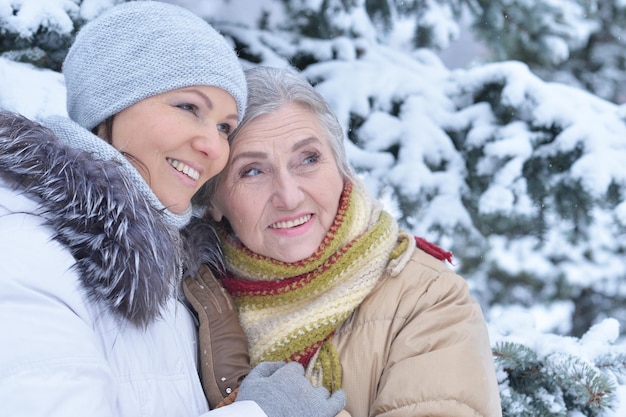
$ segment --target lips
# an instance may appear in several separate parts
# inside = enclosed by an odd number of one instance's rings
[[[178,171],[186,175],[195,180],[198,180],[200,175],[198,171],[182,162],[178,160],[171,158],[166,158],[167,162],[174,168]]]
[[[310,214],[306,214],[297,219],[286,221],[277,222],[270,225],[269,227],[273,229],[286,229],[296,227],[306,223],[311,219],[312,215]]]

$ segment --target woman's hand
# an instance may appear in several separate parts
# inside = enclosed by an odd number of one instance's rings
[[[304,368],[298,362],[263,362],[254,368],[242,383],[236,401],[250,400],[256,402],[269,417],[291,417],[295,416],[302,417],[334,417],[345,407],[345,395],[342,389],[331,394],[323,387],[313,387],[304,374]]]

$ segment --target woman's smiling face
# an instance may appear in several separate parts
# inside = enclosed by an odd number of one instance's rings
[[[228,136],[238,123],[236,102],[230,94],[220,88],[209,86],[194,86],[174,90],[144,99],[123,110],[115,115],[111,140],[114,147],[125,154],[149,185],[159,200],[171,211],[179,213],[185,211],[189,206],[193,194],[209,179],[221,171],[227,162],[229,153]]]
[[[295,262],[311,256],[318,248],[334,221],[343,189],[344,181],[335,161],[328,139],[324,136],[315,115],[303,107],[291,103],[285,105],[275,112],[258,117],[246,125],[238,134],[233,142],[229,162],[221,177],[209,211],[215,220],[219,221],[223,217],[227,218],[237,236],[246,247],[259,254],[285,262]]]

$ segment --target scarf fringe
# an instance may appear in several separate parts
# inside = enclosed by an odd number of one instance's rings
[[[436,245],[420,237],[415,237],[416,246],[420,249],[434,257],[442,261],[446,261],[453,265],[453,261],[452,260],[453,256],[452,252],[447,251]]]

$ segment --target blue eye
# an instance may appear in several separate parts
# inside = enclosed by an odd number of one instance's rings
[[[315,163],[320,159],[320,155],[316,153],[315,153],[306,157],[303,161],[306,164],[311,164]]]
[[[241,171],[241,176],[244,177],[250,177],[255,176],[260,174],[261,172],[259,169],[255,168],[248,168],[250,169],[245,169]]]
[[[223,124],[218,124],[218,130],[219,130],[227,135],[228,135],[233,132],[232,131],[233,129],[231,125],[227,123],[221,123]]]

